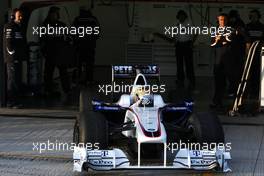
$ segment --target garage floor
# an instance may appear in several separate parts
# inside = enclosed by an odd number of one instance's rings
[[[70,144],[72,140],[72,132],[74,120],[68,119],[25,118],[21,117],[0,117],[0,176],[14,176],[41,175],[45,176],[62,175],[62,176],[73,175],[72,168],[72,150],[43,151],[40,154],[40,150],[33,149],[35,144],[43,142],[58,143],[66,143]],[[234,175],[260,176],[264,175],[264,140],[263,142],[264,128],[263,124],[259,126],[249,125],[224,125],[224,129],[226,136],[226,142],[232,142],[232,147],[231,154],[233,159],[230,164],[233,172],[225,175]],[[206,175],[205,173],[199,173],[191,171],[153,171],[129,171],[109,172],[107,175],[173,175],[177,173],[181,175]],[[106,175],[107,172],[90,172],[91,175]],[[224,174],[209,173],[208,175],[224,175]]]

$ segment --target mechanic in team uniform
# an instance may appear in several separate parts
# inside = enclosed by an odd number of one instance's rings
[[[212,35],[212,40],[211,47],[213,47],[215,52],[214,74],[214,95],[211,106],[209,107],[213,108],[220,109],[219,110],[223,108],[222,99],[223,99],[226,88],[226,82],[227,78],[229,75],[232,64],[229,62],[231,61],[233,56],[231,51],[232,47],[231,46],[233,33],[231,30],[227,31],[225,27],[227,27],[227,14],[222,13],[224,14],[221,14],[217,17],[219,25],[219,27],[225,28],[221,35],[216,33],[213,37]]]
[[[62,49],[65,45],[66,41],[65,40],[65,36],[62,34],[56,34],[48,35],[50,34],[45,34],[41,39],[42,52],[46,60],[45,61],[44,75],[45,93],[52,96],[54,95],[59,97],[60,93],[55,91],[53,81],[53,75],[56,67],[57,67],[59,71],[60,79],[63,91],[66,95],[69,93],[70,89],[70,83],[67,69],[68,69],[66,62],[62,56],[62,52],[61,47]],[[43,24],[43,26],[48,26],[58,27],[62,26],[63,27],[67,25],[60,21],[59,22],[60,14],[59,16],[60,8],[54,6],[49,9],[48,15]]]
[[[228,84],[229,82],[228,89],[228,94],[231,99],[236,93],[240,79],[242,74],[244,61],[246,48],[246,40],[247,36],[246,33],[245,24],[240,17],[240,16],[237,10],[231,10],[229,13],[228,18],[228,22],[227,26],[231,26],[235,33],[235,34],[231,43],[232,57],[230,57],[230,62],[228,70],[229,71],[228,75]]]
[[[22,81],[22,60],[26,60],[28,56],[28,49],[26,39],[24,34],[23,33],[22,26],[23,14],[21,10],[19,9],[14,9],[11,18],[11,22],[10,22],[4,26],[4,55],[5,61],[7,68],[7,105],[8,107],[17,108],[21,106],[18,102],[18,97],[20,93],[21,89]]]
[[[263,25],[260,21],[261,16],[259,11],[257,10],[251,10],[249,14],[250,23],[247,24],[246,27],[248,37],[247,48],[248,49],[253,42],[259,40],[263,42],[264,40],[264,23]],[[260,60],[258,52],[259,54],[260,52],[260,47],[258,47],[253,61],[252,64],[250,75],[250,88],[249,92],[251,97],[254,98],[258,98],[259,93],[260,75]]]
[[[99,34],[96,34],[92,33],[94,34],[90,34],[83,36],[85,37],[75,37],[75,42],[77,47],[78,59],[77,63],[78,69],[78,75],[80,83],[91,85],[94,84],[93,75],[94,70],[95,56],[96,42],[99,38]],[[94,29],[95,27],[99,27],[99,23],[97,19],[92,13],[90,10],[86,10],[83,6],[80,9],[80,14],[79,16],[75,18],[73,25],[76,27],[90,27]],[[83,69],[84,66],[84,71]]]
[[[175,43],[176,53],[177,74],[177,85],[180,87],[184,87],[184,81],[185,77],[184,70],[186,71],[186,76],[188,80],[188,89],[192,91],[195,89],[195,79],[193,61],[193,46],[194,36],[189,34],[184,34],[186,35],[177,35],[175,39],[176,39]],[[176,19],[177,17],[178,21],[178,25],[185,26],[190,25],[191,27],[191,23],[188,19],[188,16],[185,11],[181,10],[177,13]],[[185,70],[184,68],[185,65]]]

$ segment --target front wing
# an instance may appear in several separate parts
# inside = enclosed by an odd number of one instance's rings
[[[215,170],[223,172],[230,172],[231,170],[228,165],[228,162],[231,158],[230,153],[222,150],[211,151],[205,150],[198,150],[180,149],[176,155],[174,159],[172,164],[168,165],[164,160],[164,165],[156,166],[146,166],[138,164],[139,165],[130,165],[130,161],[126,155],[123,151],[119,149],[107,150],[86,150],[85,148],[75,147],[74,149],[73,158],[74,162],[74,166],[73,170],[79,172],[83,171],[83,164],[86,164],[87,167],[93,170],[107,171],[108,170],[118,170],[141,169],[182,169],[205,170]]]

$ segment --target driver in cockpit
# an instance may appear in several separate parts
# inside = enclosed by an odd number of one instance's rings
[[[140,86],[138,87],[133,91],[132,92],[132,102],[134,103],[138,103],[138,106],[141,107],[153,107],[154,105],[153,94],[152,94],[148,91],[145,90],[144,86]]]

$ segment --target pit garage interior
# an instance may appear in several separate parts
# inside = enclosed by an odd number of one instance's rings
[[[45,59],[40,51],[40,37],[37,35],[33,35],[33,27],[41,26],[47,14],[49,7],[53,5],[60,7],[60,19],[68,26],[72,25],[75,17],[78,16],[80,7],[92,8],[93,15],[97,17],[100,24],[100,37],[97,41],[95,60],[94,78],[97,83],[111,83],[111,65],[148,64],[156,64],[160,67],[161,81],[165,82],[168,90],[166,93],[170,95],[170,89],[174,89],[176,82],[176,68],[175,49],[174,44],[169,42],[154,35],[154,33],[164,33],[164,26],[175,26],[176,15],[179,10],[185,10],[189,16],[189,19],[194,26],[211,26],[216,24],[216,17],[220,12],[227,13],[233,9],[238,11],[242,20],[246,25],[249,21],[248,14],[250,10],[258,8],[261,13],[263,7],[261,1],[217,1],[211,0],[203,2],[197,0],[186,2],[174,0],[172,1],[114,1],[77,1],[73,0],[59,1],[20,1],[10,0],[1,4],[1,24],[8,20],[12,8],[19,7],[25,8],[29,11],[27,19],[26,34],[30,54],[28,60],[23,61],[22,80],[24,84],[24,95],[21,100],[25,107],[31,108],[44,107],[55,107],[62,108],[67,105],[60,100],[45,100],[41,95],[43,87],[44,67]],[[200,96],[203,97],[212,97],[214,53],[209,44],[211,40],[210,35],[198,35],[193,47],[194,71],[197,78],[197,89],[202,95],[204,91],[199,90],[210,90],[210,96]],[[2,78],[1,87],[1,106],[6,106],[6,89],[4,65],[2,62],[1,73]],[[54,81],[58,83],[56,88],[60,93],[59,77],[58,73],[54,73]],[[74,99],[68,106],[73,108],[78,106],[78,100]],[[78,94],[78,90],[73,89],[73,94]],[[68,69],[70,75],[74,69]],[[29,103],[36,99],[41,101]],[[65,57],[69,54],[65,51]],[[72,87],[77,87],[73,83]],[[106,75],[101,73],[107,73]]]
[[[262,15],[261,22],[264,23],[264,2],[259,0],[191,0],[187,1],[175,0],[58,0],[52,1],[48,0],[6,0],[0,2],[0,22],[1,32],[3,26],[8,20],[12,8],[22,7],[31,9],[26,32],[27,40],[30,50],[30,56],[28,60],[23,61],[23,70],[21,74],[26,91],[19,101],[23,104],[23,109],[6,109],[6,79],[5,66],[2,53],[0,57],[0,163],[0,175],[72,175],[72,151],[47,151],[41,154],[32,150],[32,142],[61,141],[71,143],[72,138],[74,119],[78,113],[80,86],[72,83],[73,89],[71,99],[66,102],[63,97],[55,98],[48,98],[41,95],[43,83],[44,60],[39,47],[39,37],[32,34],[32,27],[41,25],[47,14],[49,7],[54,5],[60,7],[61,21],[70,26],[79,12],[80,7],[92,8],[93,15],[97,17],[100,24],[100,37],[97,41],[95,60],[94,78],[97,84],[111,84],[111,65],[156,64],[160,67],[161,83],[166,85],[166,91],[163,95],[167,102],[177,102],[183,99],[193,98],[197,111],[208,111],[213,93],[213,73],[214,55],[210,45],[210,35],[199,35],[194,44],[193,54],[195,75],[197,80],[197,93],[191,93],[176,88],[176,62],[174,45],[152,34],[156,32],[160,33],[164,32],[164,26],[175,25],[177,11],[182,10],[186,11],[194,25],[201,26],[216,25],[216,16],[221,12],[227,13],[233,9],[238,11],[245,24],[249,23],[248,12],[253,9],[258,9]],[[233,172],[226,174],[207,172],[198,173],[191,171],[146,171],[92,172],[92,175],[171,175],[177,174],[182,175],[245,175],[259,176],[264,175],[264,120],[263,113],[259,113],[255,116],[247,115],[240,117],[230,117],[222,112],[219,117],[223,125],[227,142],[232,142],[231,154],[233,159],[230,164]],[[54,75],[54,82],[58,85],[57,89],[61,91],[57,69]],[[225,103],[230,109],[234,100],[226,98]],[[97,96],[110,101],[111,97],[98,93]],[[67,70],[72,74],[74,67]],[[1,40],[0,52],[3,49]]]

